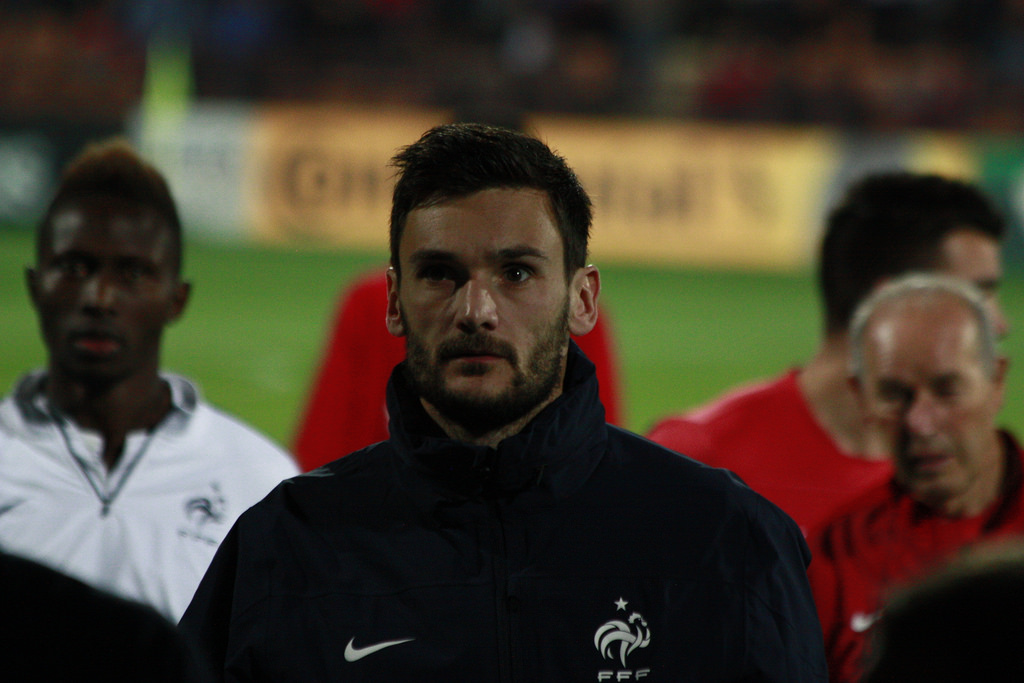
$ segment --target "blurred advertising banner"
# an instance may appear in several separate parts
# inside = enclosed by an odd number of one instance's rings
[[[446,114],[432,110],[314,105],[253,105],[209,102],[193,104],[185,113],[160,117],[141,112],[130,122],[129,129],[141,151],[164,172],[169,181],[190,234],[222,240],[248,240],[269,243],[386,249],[392,178],[387,163],[399,147],[415,141],[425,130],[448,119]]]
[[[162,115],[141,110],[129,121],[128,130],[142,154],[164,173],[178,204],[182,220],[190,235],[218,240],[233,241],[251,239],[251,232],[245,210],[254,181],[249,177],[252,154],[252,141],[258,117],[252,106],[239,103],[207,103]]]
[[[249,196],[248,221],[258,238],[265,241],[386,249],[394,171],[386,165],[398,149],[415,141],[428,129],[449,119],[450,114],[432,110],[283,105],[261,107],[251,143],[249,177],[254,181]]]
[[[22,227],[35,224],[41,217],[58,182],[61,171],[68,161],[80,151],[81,147],[92,141],[120,133],[120,130],[104,126],[39,124],[22,121],[16,123],[0,121],[0,224]]]
[[[969,137],[921,132],[901,135],[855,135],[824,128],[737,125],[648,120],[583,119],[576,117],[533,117],[527,128],[570,161],[596,205],[591,251],[597,261],[623,260],[644,263],[780,270],[808,268],[814,261],[827,213],[849,184],[867,173],[900,169],[939,173],[969,179],[977,178],[980,166]]]
[[[1024,264],[1024,198],[1024,137],[1014,136],[987,136],[978,139],[976,143],[980,167],[979,172],[979,180],[984,188],[999,202],[999,207],[1007,217],[1011,228],[1008,232],[1003,251],[1005,263]]]
[[[0,221],[7,223],[20,223],[38,220],[55,185],[61,163],[56,147],[50,138],[40,133],[27,131],[0,131]]]
[[[596,208],[591,250],[596,259],[757,268],[791,268],[804,264],[809,252],[810,228],[817,217],[818,199],[826,189],[837,158],[835,137],[811,129],[785,130],[715,126],[674,122],[599,121],[549,117],[532,119],[529,129],[570,161],[590,193]]]
[[[661,120],[536,116],[526,122],[526,130],[542,138],[577,170],[596,207],[591,250],[596,260],[738,268],[792,270],[812,265],[826,214],[850,184],[869,172],[903,169],[940,173],[979,182],[998,202],[1013,226],[1007,253],[1024,255],[1019,219],[1024,213],[1024,138],[986,138],[960,134],[918,133],[853,133],[824,128],[725,125]],[[414,108],[276,104],[258,105],[200,102],[174,117],[138,116],[127,129],[140,147],[167,175],[191,235],[279,244],[386,250],[393,170],[386,165],[395,152],[433,126],[451,119],[448,111]],[[18,135],[0,139],[0,190],[8,207],[37,206],[54,179],[48,137]]]

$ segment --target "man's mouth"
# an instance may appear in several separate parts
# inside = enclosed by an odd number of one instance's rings
[[[443,344],[439,354],[442,361],[449,362],[482,363],[488,364],[503,361],[507,361],[514,364],[514,351],[510,348],[506,348],[504,344],[496,340],[489,339],[477,340],[467,340],[460,343]]]
[[[107,356],[118,352],[124,345],[123,339],[119,336],[111,333],[94,331],[85,331],[71,334],[71,343],[74,348],[89,355],[100,356]]]
[[[913,454],[909,456],[910,463],[914,471],[922,473],[936,472],[944,467],[953,460],[952,455],[934,452],[924,453]]]
[[[450,357],[453,360],[471,362],[495,362],[504,359],[504,356],[491,352],[467,352]]]

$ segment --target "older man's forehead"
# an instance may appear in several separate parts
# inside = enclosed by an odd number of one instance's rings
[[[966,357],[978,357],[980,337],[977,321],[968,304],[954,296],[943,293],[914,295],[882,303],[872,316],[866,332],[866,353],[877,360],[909,358],[918,364],[937,366],[942,363],[963,362]]]

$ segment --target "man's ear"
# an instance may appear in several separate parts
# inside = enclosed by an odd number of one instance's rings
[[[191,283],[187,281],[181,281],[176,285],[172,294],[171,310],[168,319],[168,324],[177,321],[183,314],[190,299],[191,291]]]
[[[846,378],[847,384],[853,393],[856,400],[857,406],[862,420],[868,422],[868,416],[869,412],[867,408],[866,398],[865,394],[866,388],[858,375],[851,373]]]
[[[863,386],[859,378],[856,374],[850,373],[846,378],[847,385],[857,398],[860,400],[861,398]]]
[[[38,273],[34,268],[26,267],[25,270],[25,279],[28,293],[34,308],[38,308]]]
[[[404,322],[401,311],[399,297],[399,276],[393,267],[389,267],[386,273],[387,281],[387,296],[386,325],[389,332],[396,337],[404,336],[406,333]]]
[[[569,329],[572,334],[578,336],[584,335],[591,331],[596,324],[598,316],[598,308],[597,304],[600,290],[600,278],[598,269],[593,264],[578,269],[574,274],[570,284],[570,296]]]
[[[1002,407],[1004,402],[1005,391],[1007,374],[1010,366],[1010,358],[1000,355],[995,360],[995,365],[993,373],[993,380],[997,393],[999,406]]]

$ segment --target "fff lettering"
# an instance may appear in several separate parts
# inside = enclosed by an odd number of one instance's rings
[[[651,670],[647,668],[635,670],[603,671],[598,672],[597,681],[622,681],[639,680],[647,677]]]

